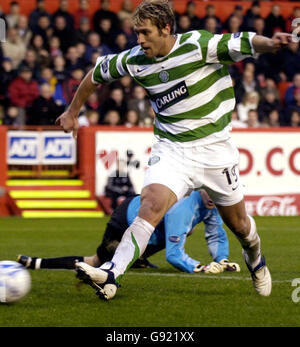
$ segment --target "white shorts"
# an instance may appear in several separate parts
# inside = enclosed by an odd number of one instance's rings
[[[145,175],[144,183],[144,187],[154,183],[165,185],[176,194],[178,200],[187,194],[192,190],[205,189],[208,193],[215,204],[223,206],[230,206],[240,202],[243,198],[243,187],[240,181],[238,166],[239,154],[237,149],[230,139],[226,141],[212,144],[205,146],[196,146],[188,148],[181,147],[176,144],[171,144],[161,141],[157,143],[153,146]]]

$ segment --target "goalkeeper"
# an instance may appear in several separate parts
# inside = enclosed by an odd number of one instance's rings
[[[146,259],[164,248],[166,248],[166,260],[172,265],[182,271],[192,273],[202,272],[207,273],[220,273],[224,271],[240,271],[239,265],[228,261],[228,241],[226,233],[222,225],[223,222],[216,208],[205,191],[201,189],[201,192],[195,191],[188,197],[182,199],[175,204],[166,214],[163,219],[157,226],[149,241],[145,253],[130,266],[138,268],[156,267]],[[92,266],[98,267],[112,258],[117,247],[125,231],[132,223],[138,213],[140,206],[140,195],[128,198],[115,210],[108,223],[101,243],[97,250],[97,254],[90,257],[77,256],[54,258],[39,258],[22,255],[18,256],[18,262],[31,269],[75,269],[75,263],[83,261]],[[192,233],[193,228],[201,222],[205,223],[205,237],[210,254],[214,260],[208,265],[201,265],[199,261],[191,258],[185,253],[184,246],[187,236]]]

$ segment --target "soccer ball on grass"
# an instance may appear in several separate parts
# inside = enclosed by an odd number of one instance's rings
[[[28,294],[31,288],[31,277],[27,269],[22,265],[14,261],[4,260],[6,261],[0,261],[0,303],[9,303],[17,301],[21,299]]]

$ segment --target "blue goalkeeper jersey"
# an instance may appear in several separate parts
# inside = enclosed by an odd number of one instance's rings
[[[184,247],[188,233],[198,224],[203,222],[205,226],[205,237],[210,254],[214,261],[218,262],[223,259],[228,259],[228,241],[226,233],[223,227],[223,222],[216,208],[210,209],[205,207],[200,193],[194,190],[190,196],[183,198],[171,207],[162,220],[155,229],[149,241],[149,244],[160,245],[164,245],[166,250],[166,259],[171,264],[182,271],[192,273],[195,267],[200,261],[192,258],[186,253]],[[140,196],[135,196],[128,205],[127,214],[127,219],[128,225],[131,225],[138,213],[140,206]]]

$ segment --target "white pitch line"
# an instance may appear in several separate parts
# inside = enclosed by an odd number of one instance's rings
[[[215,279],[232,280],[247,281],[251,281],[251,277],[241,277],[213,275],[209,275],[199,274],[198,275],[194,274],[187,274],[177,273],[179,274],[172,273],[168,273],[148,272],[150,273],[144,272],[128,272],[127,275],[145,276],[164,277],[174,277],[191,278],[196,279],[194,278],[201,279],[203,278],[208,279]],[[291,280],[272,280],[272,283],[290,283],[293,281]]]

